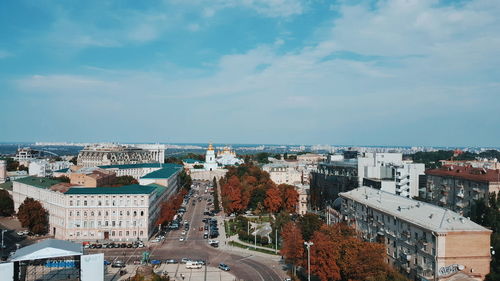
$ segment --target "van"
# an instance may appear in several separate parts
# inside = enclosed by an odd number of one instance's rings
[[[202,268],[202,265],[196,261],[190,261],[186,262],[186,268],[189,269],[198,269]]]

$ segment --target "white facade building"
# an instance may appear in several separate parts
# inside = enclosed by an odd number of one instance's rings
[[[213,171],[217,169],[218,167],[218,163],[217,165],[215,151],[212,144],[210,144],[206,152],[205,164],[204,165],[205,170],[209,171]]]
[[[228,147],[224,147],[224,149],[222,150],[217,154],[216,161],[219,165],[224,166],[222,167],[229,166],[240,165],[244,163],[243,159],[238,158],[236,157],[236,153]]]
[[[156,184],[144,185],[131,185],[119,187],[72,187],[67,184],[45,178],[29,177],[14,181],[12,194],[15,210],[19,208],[20,204],[28,197],[38,200],[49,213],[49,234],[53,235],[58,239],[83,241],[106,240],[122,241],[147,240],[157,228],[156,222],[161,209],[161,203],[174,193],[178,186],[177,173],[173,173],[169,180],[169,187]]]
[[[47,160],[43,159],[39,159],[41,160],[34,160],[30,162],[28,167],[29,175],[31,176],[44,177],[48,176],[52,176],[54,171],[60,170],[62,169],[66,169],[73,165],[71,162],[67,161],[59,161],[51,162]]]
[[[275,163],[271,164],[267,164],[263,166],[263,170],[269,173],[271,179],[274,183],[279,184],[291,184],[289,185],[301,184],[304,176],[304,171],[296,165],[289,165],[286,163]],[[306,173],[306,177],[308,177],[308,173]]]

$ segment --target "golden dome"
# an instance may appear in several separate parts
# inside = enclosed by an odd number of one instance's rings
[[[213,146],[210,142],[208,149],[209,150],[214,150]]]

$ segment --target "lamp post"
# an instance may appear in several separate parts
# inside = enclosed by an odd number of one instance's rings
[[[308,281],[310,281],[311,280],[310,275],[310,246],[314,245],[313,242],[304,242],[305,247],[306,246],[308,254]]]

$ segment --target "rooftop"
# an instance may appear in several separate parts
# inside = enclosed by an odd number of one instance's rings
[[[380,211],[424,228],[440,233],[454,231],[491,231],[468,219],[461,216],[453,211],[430,204],[418,201],[368,187],[363,186],[348,192],[340,193],[341,197],[350,199]]]
[[[130,169],[149,168],[163,168],[171,166],[176,166],[181,167],[180,165],[169,163],[140,163],[138,164],[134,164],[114,165],[109,165],[99,166],[99,168],[106,169]]]
[[[118,187],[73,187],[64,193],[67,194],[72,195],[81,194],[149,194],[156,190],[159,186],[145,186],[137,184],[129,185]]]
[[[23,178],[17,179],[14,181],[29,185],[37,187],[46,189],[52,186],[60,183],[60,181],[52,179],[47,178],[39,177],[28,176]]]
[[[198,163],[202,163],[205,161],[195,159],[187,158],[188,159],[183,159],[181,160],[185,163],[192,164]]]
[[[22,248],[16,251],[14,255],[12,256],[11,261],[19,261],[41,259],[55,258],[67,256],[75,256],[82,255],[83,252],[81,244],[62,240],[51,239],[47,239],[35,244],[30,245]]]
[[[468,166],[462,166],[446,165],[436,169],[431,169],[424,172],[428,175],[445,176],[457,178],[465,179],[473,181],[486,182],[500,182],[500,170],[487,169],[483,168],[475,168]]]
[[[174,165],[176,166],[168,166],[158,170],[152,172],[141,177],[143,179],[167,179],[169,178],[180,170],[182,167],[178,165]]]

